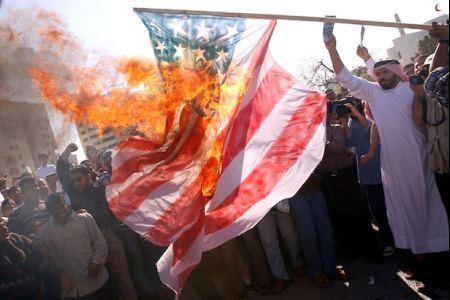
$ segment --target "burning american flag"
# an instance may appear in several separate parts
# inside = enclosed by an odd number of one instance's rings
[[[130,137],[122,142],[115,151],[111,184],[107,188],[107,199],[112,210],[118,218],[142,236],[155,244],[169,247],[157,265],[162,281],[178,294],[192,269],[200,262],[203,252],[210,250],[243,233],[256,225],[272,207],[282,200],[293,196],[317,166],[324,152],[325,136],[326,102],[324,95],[316,93],[303,85],[276,64],[267,49],[276,23],[271,21],[142,13],[138,14],[150,33],[150,40],[157,62],[140,58],[122,58],[98,57],[94,65],[76,38],[66,30],[66,24],[55,14],[45,11],[37,11],[32,14],[16,13],[18,22],[0,37],[12,54],[31,38],[33,42],[27,53],[32,54],[27,72],[44,100],[76,122],[91,124],[99,128],[114,128],[120,131],[135,125],[143,135]]]
[[[202,253],[218,246],[252,228],[279,201],[293,196],[319,163],[324,152],[326,105],[325,97],[304,86],[276,64],[267,50],[276,22],[199,16],[165,15],[140,12],[139,16],[149,31],[150,39],[162,78],[166,82],[173,80],[173,71],[189,70],[197,80],[187,79],[189,85],[184,84],[184,96],[188,96],[171,112],[166,114],[160,126],[162,137],[159,142],[139,137],[131,137],[119,145],[113,160],[113,179],[107,190],[109,205],[117,217],[138,233],[152,242],[169,248],[157,264],[162,281],[178,294],[192,269],[201,261]],[[179,82],[173,82],[165,88],[174,89]]]

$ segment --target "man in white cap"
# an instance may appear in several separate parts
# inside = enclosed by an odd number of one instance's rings
[[[336,39],[332,34],[326,45],[332,61],[335,74],[343,86],[349,89],[352,95],[368,102],[376,125],[378,129],[381,145],[381,165],[383,185],[386,197],[386,202],[388,217],[397,248],[409,249],[415,254],[420,254],[445,251],[449,251],[449,233],[447,216],[438,191],[432,171],[426,165],[427,154],[426,139],[423,133],[413,122],[412,115],[413,92],[410,86],[408,77],[404,73],[398,61],[392,60],[387,60],[379,62],[374,65],[374,75],[377,82],[370,82],[352,75],[344,65],[336,48]]]

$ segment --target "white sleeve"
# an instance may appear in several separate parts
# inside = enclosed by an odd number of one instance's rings
[[[375,62],[373,58],[371,57],[369,60],[365,61],[365,64],[367,68],[368,73],[371,77],[375,78],[373,70],[374,70],[374,68]]]
[[[365,101],[371,102],[373,98],[372,96],[374,91],[376,88],[376,84],[355,76],[345,67],[340,73],[335,76],[341,84],[350,91],[353,96],[357,98],[367,100]]]

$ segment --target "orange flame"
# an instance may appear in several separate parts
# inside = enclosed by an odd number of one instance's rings
[[[232,114],[242,98],[248,77],[244,71],[232,66],[225,82],[221,84],[219,76],[211,63],[204,63],[200,66],[194,66],[177,63],[166,64],[160,68],[151,60],[142,58],[103,58],[93,65],[88,65],[88,56],[79,43],[65,28],[65,24],[54,14],[42,11],[37,14],[37,20],[44,21],[45,26],[37,27],[34,32],[35,36],[33,40],[37,40],[38,61],[28,70],[35,86],[40,89],[41,98],[76,122],[93,125],[100,129],[111,128],[122,131],[135,126],[150,139],[161,145],[166,140],[166,121],[181,108],[192,108],[202,117],[201,126],[211,138],[207,139],[202,160],[211,168],[204,175],[203,194],[212,196],[220,169],[221,155],[225,137],[218,138],[222,125]]]

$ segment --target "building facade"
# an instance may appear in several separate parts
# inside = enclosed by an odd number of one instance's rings
[[[119,144],[119,139],[115,133],[113,129],[105,129],[101,132],[98,128],[91,126],[81,125],[77,125],[77,130],[82,144],[86,153],[86,147],[92,146],[96,149],[99,154],[104,151],[112,149]]]
[[[428,33],[428,31],[424,30],[414,32],[406,34],[404,30],[400,30],[400,36],[392,41],[394,46],[386,50],[389,59],[395,59],[399,61],[404,66],[408,64],[412,63],[418,52],[418,45],[419,41],[425,37]],[[424,23],[427,24],[431,24],[432,22],[445,23],[447,22],[449,15],[443,15]],[[400,19],[397,14],[396,18],[397,22],[400,22]]]
[[[33,172],[38,166],[37,154],[41,153],[47,153],[50,158],[50,163],[54,163],[57,158],[55,151],[57,147],[56,141],[45,106],[41,104],[22,102],[2,101],[0,104],[0,175],[7,174],[12,178],[20,175],[28,166]]]

